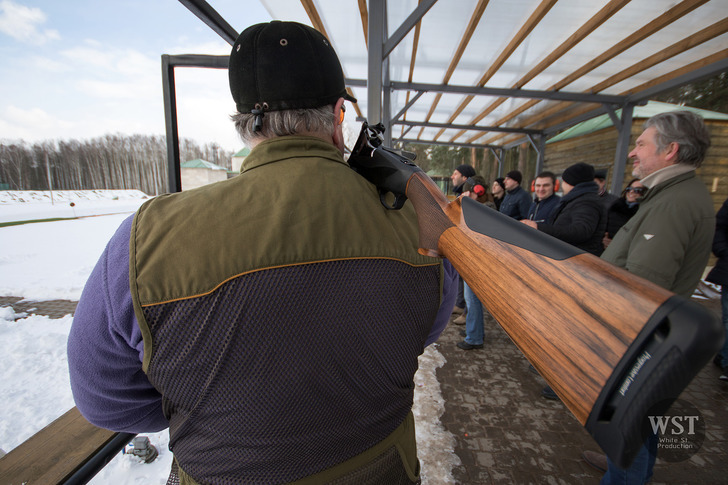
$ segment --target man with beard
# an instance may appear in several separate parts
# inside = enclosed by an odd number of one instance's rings
[[[453,172],[451,176],[451,180],[453,185],[453,194],[457,196],[461,195],[463,191],[463,185],[469,177],[476,175],[476,173],[473,167],[466,164],[464,164],[457,167]]]

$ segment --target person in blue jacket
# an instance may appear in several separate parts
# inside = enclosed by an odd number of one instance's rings
[[[558,204],[561,199],[556,193],[558,181],[554,173],[549,171],[544,171],[537,175],[533,183],[534,199],[528,211],[527,219],[539,222],[546,222],[552,211]]]

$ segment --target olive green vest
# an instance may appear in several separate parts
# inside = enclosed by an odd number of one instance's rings
[[[376,188],[350,169],[334,146],[314,138],[294,136],[264,141],[247,156],[239,177],[181,193],[159,196],[142,206],[135,217],[130,242],[130,282],[135,310],[144,338],[144,371],[163,396],[164,412],[170,420],[170,445],[186,479],[192,476],[204,483],[261,481],[282,483],[299,480],[331,469],[337,477],[370,462],[367,452],[383,442],[397,442],[410,480],[416,472],[413,426],[404,434],[397,432],[409,417],[413,395],[412,377],[439,305],[442,280],[441,261],[417,254],[417,222],[410,203],[402,211],[389,211],[381,206]]]

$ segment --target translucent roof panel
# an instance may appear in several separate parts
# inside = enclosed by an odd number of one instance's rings
[[[367,118],[371,101],[366,89],[370,58],[368,48],[378,55],[389,45],[391,50],[380,58],[384,67],[381,93],[391,93],[381,121],[393,124],[392,135],[438,142],[482,144],[512,142],[519,135],[495,130],[502,128],[521,130],[521,134],[536,132],[549,136],[590,116],[595,117],[629,103],[638,105],[657,93],[728,69],[728,0],[692,0],[661,2],[650,0],[369,0],[260,0],[273,18],[303,22],[325,33],[338,53],[350,88],[359,101],[355,107],[358,117]],[[368,40],[368,23],[375,18],[384,18],[384,39]],[[389,44],[402,26],[407,26],[397,44]],[[426,9],[421,17],[412,15]],[[429,125],[412,127],[406,123]],[[417,95],[417,100],[402,112]]]

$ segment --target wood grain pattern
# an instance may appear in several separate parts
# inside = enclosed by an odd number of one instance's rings
[[[117,433],[96,427],[88,422],[75,407],[70,410],[0,459],[0,476],[3,484],[25,484],[40,485],[61,484],[92,457],[95,453],[106,445]]]
[[[670,292],[610,264],[590,254],[582,254],[562,260],[552,259],[471,230],[464,222],[460,199],[450,203],[422,174],[415,174],[409,184],[407,194],[419,215],[422,252],[445,255],[518,347],[552,387],[580,423],[585,424],[599,394],[629,346],[657,308],[671,296]]]

